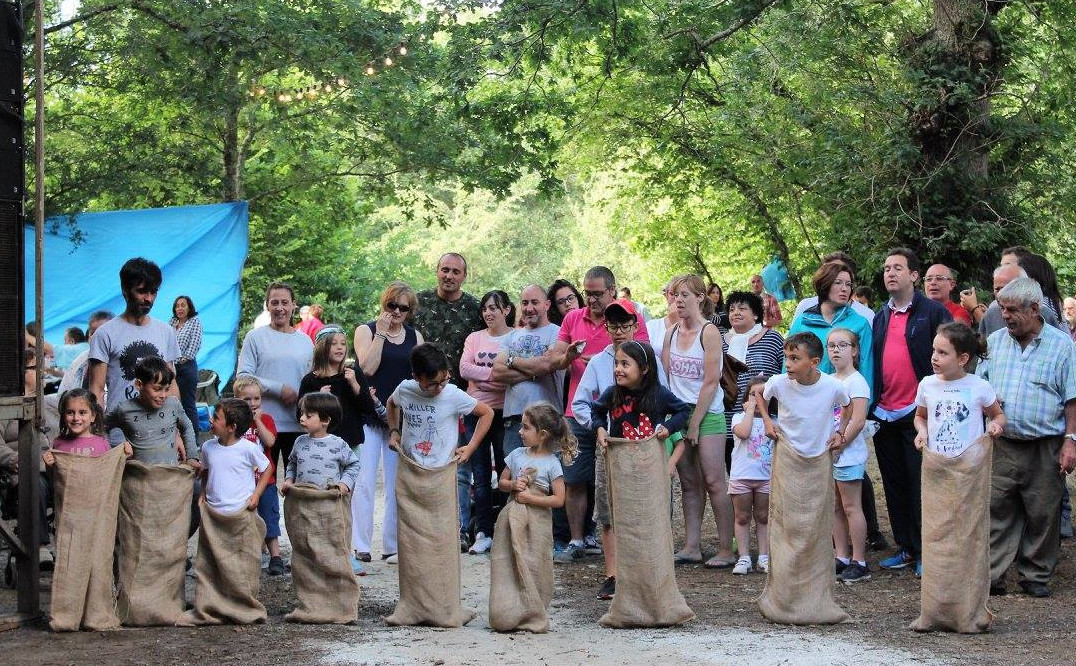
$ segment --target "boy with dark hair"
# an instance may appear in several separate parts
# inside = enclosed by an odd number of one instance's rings
[[[133,449],[133,459],[143,463],[172,465],[185,461],[197,469],[198,452],[195,431],[178,398],[169,394],[169,388],[175,376],[170,364],[155,355],[139,359],[133,370],[134,380],[133,385],[137,392],[135,397],[121,402],[108,412],[105,418],[105,425],[110,434],[110,443],[114,446],[129,443]],[[182,444],[176,445],[176,431],[181,433]]]
[[[410,356],[413,379],[403,380],[387,402],[391,447],[403,452],[417,462],[428,467],[441,467],[453,461],[464,462],[468,460],[486,434],[492,422],[493,410],[450,383],[449,358],[437,347],[429,343],[415,346]],[[459,419],[468,413],[479,417],[473,436],[467,445],[459,447]]]
[[[202,448],[202,462],[204,467],[202,499],[215,511],[222,513],[232,513],[244,509],[253,511],[257,508],[260,497],[269,483],[269,475],[265,474],[269,467],[269,461],[259,446],[243,437],[253,424],[253,413],[245,402],[236,398],[224,398],[216,405],[211,422],[211,430],[216,437],[205,442]],[[259,481],[255,484],[254,471],[261,473]]]

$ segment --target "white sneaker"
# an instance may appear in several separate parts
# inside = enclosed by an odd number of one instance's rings
[[[398,564],[398,554],[394,554],[385,559],[385,563],[388,564]]]
[[[469,549],[469,554],[483,554],[489,552],[492,546],[493,541],[492,538],[486,536],[483,532],[479,532],[476,536],[474,543]]]
[[[752,564],[750,556],[742,556],[737,561],[732,571],[733,574],[742,575],[748,574],[752,569]]]
[[[765,573],[769,573],[769,559],[768,555],[760,555],[757,559],[757,563],[756,565],[759,572]]]

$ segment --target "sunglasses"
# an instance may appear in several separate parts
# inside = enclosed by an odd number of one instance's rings
[[[410,312],[411,308],[409,305],[405,305],[393,302],[391,302],[386,305],[386,309],[392,311],[398,311],[404,313]]]

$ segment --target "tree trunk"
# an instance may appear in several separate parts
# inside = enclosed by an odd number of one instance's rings
[[[243,199],[243,156],[240,148],[239,133],[239,106],[232,106],[225,110],[225,124],[223,140],[224,175],[222,191],[224,201],[238,201]]]

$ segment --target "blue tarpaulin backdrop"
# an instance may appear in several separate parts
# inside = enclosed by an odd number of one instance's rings
[[[98,310],[109,310],[119,315],[126,307],[119,286],[119,270],[125,261],[140,255],[160,265],[164,278],[151,316],[169,322],[173,300],[179,295],[188,295],[193,300],[204,329],[204,340],[197,359],[200,368],[214,369],[225,383],[236,366],[238,324],[240,312],[240,276],[248,248],[248,205],[247,202],[79,214],[75,222],[82,237],[80,243],[73,243],[66,219],[47,219],[44,241],[44,299],[45,339],[62,345],[65,328],[77,326],[85,330],[90,314]],[[34,319],[34,227],[25,227],[26,322]]]

